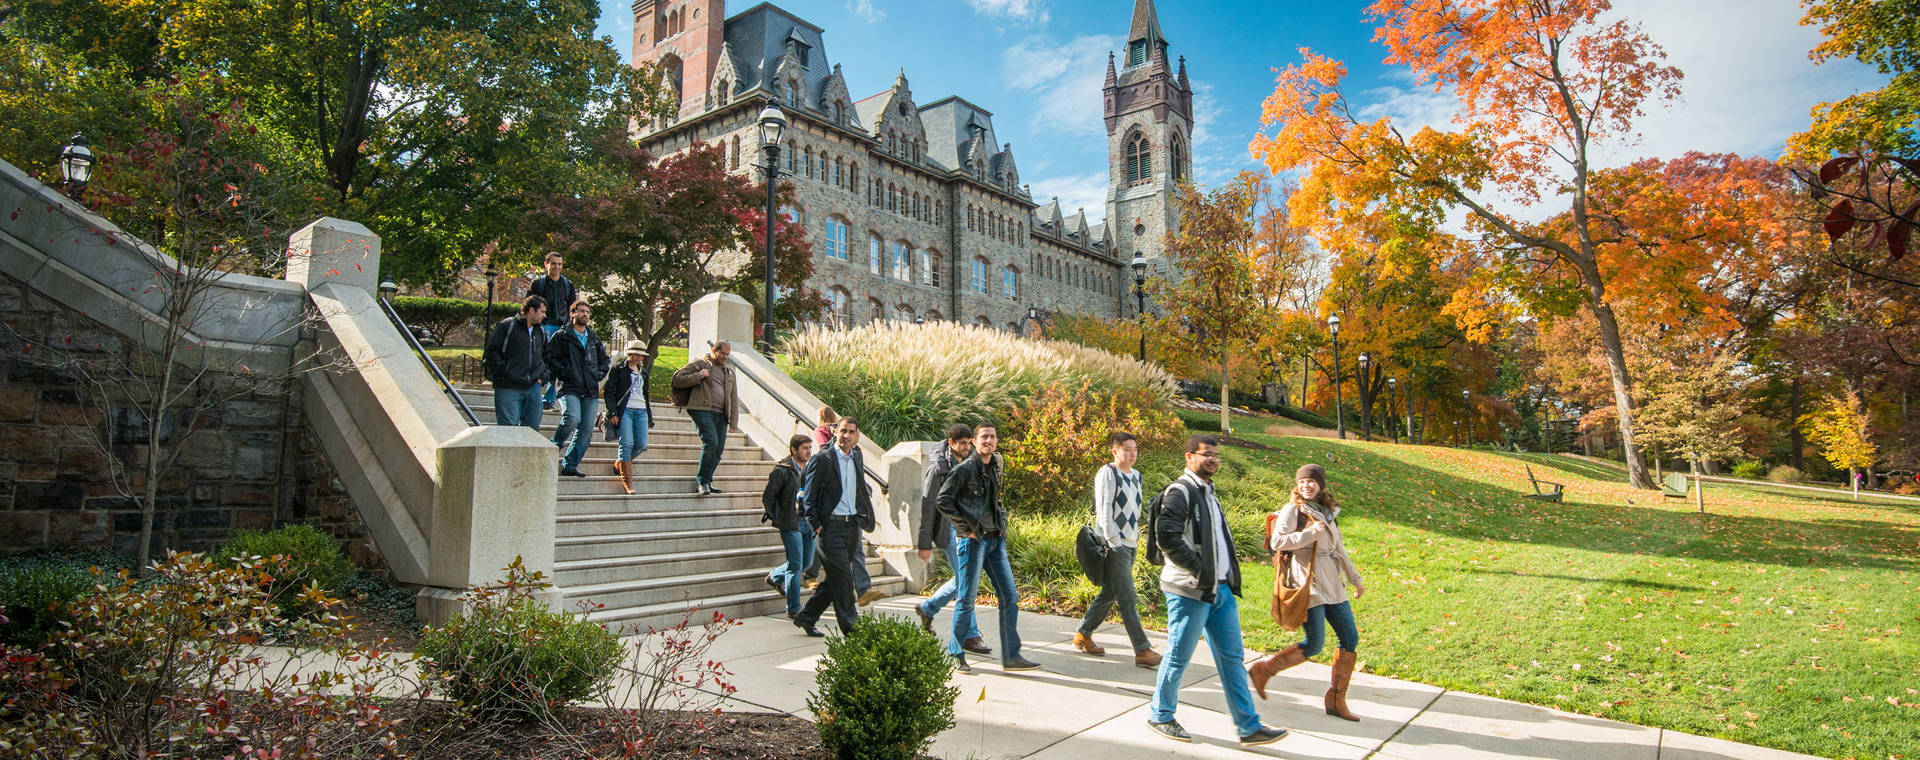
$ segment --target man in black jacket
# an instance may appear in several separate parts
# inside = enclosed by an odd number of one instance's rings
[[[571,304],[569,327],[551,336],[545,350],[545,361],[559,391],[562,416],[553,441],[563,454],[559,474],[576,477],[586,477],[576,469],[591,443],[591,431],[598,409],[600,383],[609,369],[609,357],[599,338],[590,327],[591,309],[583,299]]]
[[[1038,669],[1039,665],[1020,656],[1021,644],[1017,629],[1019,595],[1006,549],[1007,521],[1001,498],[1001,458],[997,456],[997,429],[988,423],[974,426],[974,454],[955,467],[940,490],[937,503],[939,512],[951,522],[956,535],[956,555],[963,560],[956,569],[957,596],[953,617],[953,632],[947,649],[960,673],[972,673],[963,651],[964,637],[975,625],[975,603],[983,570],[992,581],[998,602],[1003,671],[1022,671]]]
[[[1261,724],[1245,668],[1237,601],[1242,579],[1233,540],[1211,480],[1219,467],[1218,440],[1210,436],[1192,436],[1185,445],[1186,471],[1163,491],[1158,516],[1152,524],[1153,536],[1165,559],[1160,582],[1167,599],[1169,650],[1158,669],[1155,692],[1150,705],[1149,725],[1157,734],[1186,743],[1192,738],[1174,718],[1181,679],[1200,638],[1204,635],[1211,648],[1220,681],[1243,748],[1277,742],[1287,732]]]
[[[504,319],[491,329],[484,347],[482,361],[486,377],[494,389],[496,425],[524,425],[538,430],[542,415],[540,400],[543,385],[550,377],[544,360],[545,334],[541,326],[548,305],[540,296],[530,296],[525,301],[519,315]]]
[[[777,463],[770,474],[762,495],[763,513],[762,522],[771,523],[780,533],[787,561],[773,570],[766,578],[767,583],[787,600],[787,617],[795,619],[801,608],[802,576],[804,568],[814,555],[815,534],[802,512],[798,500],[802,494],[801,475],[811,457],[814,439],[809,435],[794,435],[789,440],[790,455]]]
[[[834,445],[812,457],[803,474],[806,491],[802,502],[816,532],[823,557],[824,578],[793,622],[810,636],[825,636],[814,627],[829,604],[833,606],[841,632],[850,634],[857,618],[852,563],[865,560],[859,556],[860,533],[874,531],[875,523],[870,490],[865,478],[858,444],[860,437],[857,421],[851,417],[841,417],[836,424]]]
[[[529,293],[544,298],[550,308],[541,326],[548,339],[568,324],[568,309],[579,297],[577,287],[562,274],[564,257],[559,252],[549,252],[544,259],[545,275],[534,279],[529,286]],[[553,411],[556,400],[555,389],[549,386],[542,401],[544,410]]]
[[[923,478],[921,504],[921,523],[917,543],[919,558],[924,562],[931,560],[932,550],[936,545],[942,549],[951,571],[956,573],[965,561],[957,555],[957,542],[951,524],[938,510],[939,493],[951,471],[971,454],[973,439],[972,429],[963,423],[949,427],[945,444],[933,456]],[[944,606],[958,598],[958,585],[955,577],[951,577],[925,601],[914,607],[925,631],[931,632],[934,618]],[[964,650],[984,655],[992,653],[980,636],[976,620],[962,644]]]

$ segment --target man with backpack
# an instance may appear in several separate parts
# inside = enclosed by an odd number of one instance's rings
[[[541,328],[549,304],[538,295],[527,297],[519,315],[504,319],[491,328],[484,346],[482,360],[485,376],[493,388],[497,425],[524,425],[537,430],[541,424],[542,410],[540,402],[543,385],[551,378],[544,357],[546,332]]]
[[[1190,742],[1192,737],[1174,718],[1180,684],[1192,654],[1202,636],[1207,639],[1242,747],[1271,744],[1287,733],[1260,723],[1245,666],[1237,603],[1242,577],[1229,527],[1211,481],[1219,466],[1218,440],[1210,436],[1192,436],[1184,445],[1186,471],[1155,498],[1148,511],[1152,531],[1148,549],[1149,561],[1164,558],[1160,584],[1167,600],[1169,649],[1158,670],[1148,725],[1157,733],[1175,741]]]
[[[570,304],[568,326],[561,331],[550,335],[544,351],[546,364],[554,386],[560,389],[558,397],[562,413],[553,441],[562,456],[559,473],[564,476],[586,477],[577,469],[588,449],[598,409],[600,385],[609,370],[610,360],[602,342],[590,326],[591,306],[582,298]]]
[[[1142,475],[1133,468],[1138,456],[1138,440],[1129,432],[1115,432],[1109,438],[1114,460],[1099,470],[1095,477],[1092,532],[1105,548],[1100,579],[1101,591],[1089,607],[1073,639],[1074,648],[1093,656],[1104,656],[1105,650],[1092,640],[1092,634],[1117,605],[1134,651],[1136,667],[1151,669],[1159,666],[1163,657],[1154,651],[1140,622],[1132,571],[1142,520]]]
[[[552,336],[567,326],[569,318],[568,308],[579,298],[578,288],[562,274],[564,258],[558,251],[547,253],[544,258],[545,275],[534,279],[529,286],[529,293],[544,299],[550,307],[541,325],[545,337],[551,340]],[[548,386],[542,399],[542,410],[553,411],[556,403],[556,386]]]

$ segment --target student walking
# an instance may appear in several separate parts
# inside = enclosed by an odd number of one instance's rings
[[[650,430],[654,425],[650,402],[650,384],[645,361],[650,356],[641,340],[627,342],[625,349],[625,362],[611,371],[603,388],[603,396],[609,424],[614,425],[619,444],[615,468],[626,494],[632,495],[633,460],[647,449]]]
[[[812,637],[824,636],[815,626],[829,605],[833,607],[842,635],[851,634],[858,615],[852,574],[859,550],[859,536],[876,528],[870,489],[863,472],[857,421],[851,417],[840,417],[835,428],[835,446],[811,458],[803,474],[805,513],[814,525],[824,559],[825,577],[794,620],[795,625]]]
[[[833,428],[838,418],[836,411],[830,406],[823,405],[817,411],[816,416],[817,426],[813,432],[813,436],[817,447],[825,447],[831,445],[834,437]]]
[[[707,356],[694,359],[674,374],[672,380],[674,404],[686,410],[696,427],[702,443],[701,456],[695,479],[694,494],[713,494],[721,492],[712,486],[713,475],[722,457],[728,432],[737,422],[737,398],[734,371],[728,364],[731,348],[726,340],[714,342]]]
[[[780,531],[786,562],[773,570],[766,578],[767,583],[786,599],[786,611],[789,619],[795,619],[801,610],[802,570],[815,552],[815,532],[803,513],[799,501],[803,494],[802,474],[813,452],[813,439],[806,435],[793,435],[789,442],[789,455],[778,462],[770,474],[762,495],[763,513],[762,522],[770,523]]]
[[[1207,639],[1242,747],[1268,744],[1279,740],[1287,731],[1263,725],[1255,708],[1243,663],[1243,648],[1237,606],[1242,577],[1229,528],[1211,481],[1219,466],[1218,440],[1210,436],[1193,436],[1185,443],[1185,472],[1162,492],[1160,510],[1152,525],[1153,539],[1165,559],[1160,581],[1168,606],[1169,651],[1158,669],[1148,726],[1161,735],[1185,743],[1192,737],[1174,718],[1180,684],[1192,654],[1202,636]]]
[[[562,274],[563,266],[563,255],[557,252],[549,252],[544,259],[545,274],[530,283],[529,293],[543,298],[549,306],[549,311],[542,323],[542,328],[547,338],[566,327],[568,322],[568,309],[579,297],[578,290],[572,282]],[[542,410],[553,411],[556,403],[556,389],[548,387],[542,400]]]
[[[537,430],[541,424],[542,409],[539,401],[543,388],[550,376],[544,360],[545,333],[541,327],[548,303],[540,296],[530,296],[524,302],[520,314],[502,320],[491,329],[484,347],[482,361],[486,378],[493,387],[497,425],[523,425]]]
[[[1001,458],[997,456],[997,431],[993,425],[983,424],[974,427],[974,453],[952,469],[938,496],[937,509],[952,524],[956,534],[956,558],[964,559],[956,569],[957,595],[948,652],[955,660],[956,669],[963,674],[973,673],[963,653],[964,637],[975,630],[975,603],[983,570],[990,577],[997,597],[1003,671],[1035,670],[1041,666],[1020,656],[1021,644],[1017,628],[1019,596],[1006,549],[1007,517],[1002,502]]]
[[[1248,668],[1252,685],[1264,700],[1266,681],[1282,670],[1303,663],[1323,649],[1326,626],[1332,625],[1338,640],[1330,687],[1324,697],[1325,712],[1352,722],[1359,719],[1348,710],[1345,698],[1357,659],[1358,632],[1345,585],[1353,585],[1353,599],[1366,593],[1361,576],[1347,552],[1337,522],[1340,510],[1327,488],[1325,469],[1310,463],[1297,469],[1295,487],[1286,506],[1269,518],[1269,549],[1291,553],[1287,569],[1292,584],[1310,583],[1308,616],[1302,627],[1305,640],[1263,657]]]
[[[1093,533],[1106,546],[1105,559],[1102,565],[1101,590],[1090,606],[1072,642],[1077,649],[1092,656],[1104,656],[1105,650],[1092,640],[1092,635],[1117,605],[1133,649],[1135,666],[1143,668],[1157,668],[1163,658],[1153,650],[1139,619],[1137,597],[1132,571],[1142,519],[1141,474],[1133,468],[1138,458],[1138,441],[1131,433],[1117,432],[1108,437],[1114,460],[1097,471],[1094,486]]]
[[[962,423],[948,428],[945,444],[935,453],[924,474],[921,504],[921,526],[917,542],[918,557],[924,562],[931,561],[932,550],[936,545],[943,551],[950,570],[955,573],[927,599],[914,607],[925,631],[931,632],[935,617],[945,605],[955,600],[958,594],[958,569],[966,562],[957,555],[958,544],[952,524],[938,511],[938,495],[952,469],[971,454],[973,439],[972,429]],[[984,655],[992,653],[980,636],[976,620],[962,643],[963,650]]]
[[[608,372],[609,358],[603,344],[590,326],[591,308],[583,299],[571,304],[568,328],[549,337],[545,352],[545,361],[559,391],[558,398],[562,416],[552,441],[561,452],[560,475],[585,478],[577,468],[591,442],[593,422],[597,416],[601,381]]]

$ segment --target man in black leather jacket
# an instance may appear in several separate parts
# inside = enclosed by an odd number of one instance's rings
[[[975,602],[982,572],[989,573],[998,601],[1003,671],[1022,671],[1038,669],[1039,665],[1020,656],[1020,642],[1017,626],[1019,596],[1006,549],[1007,521],[1001,498],[1001,458],[997,456],[997,429],[988,423],[974,427],[974,454],[955,467],[940,491],[937,508],[952,524],[960,547],[955,554],[964,561],[956,570],[958,594],[953,615],[953,633],[947,649],[960,673],[972,673],[963,651],[964,636],[975,626]]]

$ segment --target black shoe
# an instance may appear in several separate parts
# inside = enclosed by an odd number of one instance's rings
[[[953,658],[955,671],[960,674],[967,675],[972,675],[974,672],[964,655],[954,655]]]
[[[816,638],[825,637],[825,633],[818,631],[814,624],[802,620],[796,617],[794,620],[794,625],[804,631],[807,636]]]
[[[587,477],[585,474],[572,467],[563,467],[560,471],[560,475],[581,478]]]
[[[914,610],[921,623],[923,630],[932,634],[932,626],[935,618],[925,612],[921,605],[916,604]]]
[[[710,495],[723,493],[720,489],[715,488],[710,482],[704,486],[706,494]]]
[[[693,491],[694,495],[704,495],[708,492],[705,484],[701,483],[696,479]]]
[[[555,410],[555,404],[551,402],[543,402],[542,407],[543,412],[551,412]]]
[[[986,645],[983,639],[979,637],[974,637],[962,641],[962,649],[968,652],[981,655],[992,655],[992,649]]]
[[[766,583],[773,589],[775,593],[785,596],[785,589],[783,585],[769,576],[762,576]],[[791,619],[792,614],[788,615]]]
[[[1037,663],[1018,657],[1014,658],[1003,662],[1003,671],[1012,672],[1038,670],[1041,666]]]
[[[1162,723],[1157,723],[1150,720],[1148,724],[1153,731],[1169,739],[1181,742],[1191,742],[1192,737],[1175,719]]]
[[[1249,747],[1270,744],[1278,741],[1287,734],[1287,730],[1282,728],[1274,728],[1262,725],[1255,733],[1240,737],[1239,742],[1240,747]]]

